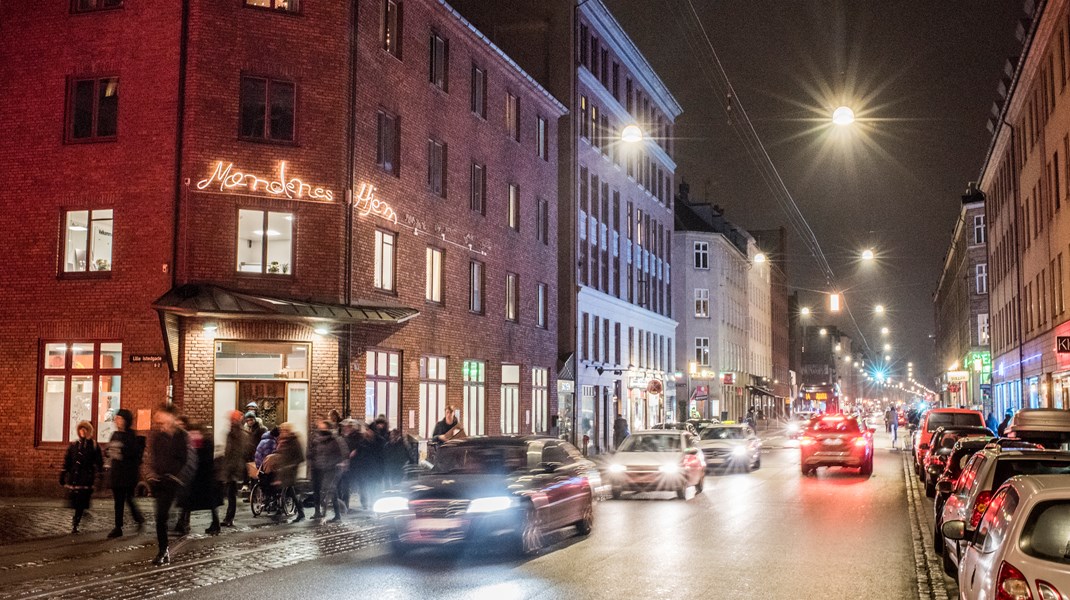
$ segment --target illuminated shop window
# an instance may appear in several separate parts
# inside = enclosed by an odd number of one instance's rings
[[[250,6],[271,9],[288,12],[297,12],[299,9],[299,0],[245,0],[245,5]]]
[[[98,442],[107,442],[115,430],[113,419],[120,406],[122,371],[122,342],[108,342],[80,341],[76,342],[50,342],[44,344],[40,386],[41,394],[39,409],[39,440],[44,443],[67,443],[77,439],[77,424],[84,420],[93,424]]]
[[[244,273],[259,273],[273,275],[292,275],[293,239],[293,230],[294,214],[287,213],[257,210],[241,209],[239,215],[237,246],[237,271]]]
[[[64,234],[63,273],[96,272],[109,272],[112,268],[113,236],[113,212],[110,208],[103,210],[66,211],[64,218]]]

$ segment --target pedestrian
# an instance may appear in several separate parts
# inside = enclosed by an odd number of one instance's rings
[[[752,428],[756,430],[755,410],[752,406],[747,412],[744,418],[744,422]]]
[[[885,414],[885,419],[886,433],[891,433],[892,425],[892,421],[897,419],[897,415],[894,406],[889,406],[889,407]]]
[[[357,453],[361,444],[362,435],[356,419],[348,418],[341,422],[342,432],[342,438],[345,443],[347,453],[346,462],[339,478],[337,494],[346,511],[348,511],[352,488],[357,482]]]
[[[259,418],[254,410],[249,410],[244,415],[244,426],[249,435],[249,439],[254,440],[261,440],[263,435],[267,430]],[[255,407],[255,402],[250,404]]]
[[[889,414],[892,416],[889,420],[891,424],[892,442],[892,448],[897,449],[898,424],[898,412],[894,406],[890,408]]]
[[[428,442],[429,461],[434,462],[434,458],[438,448],[447,441],[458,435],[463,435],[463,430],[457,418],[456,409],[453,405],[447,405],[442,419],[435,426]]]
[[[1014,414],[1012,409],[1008,408],[1005,412],[1005,416],[1002,422],[998,424],[997,429],[997,433],[998,437],[1004,437],[1006,429],[1010,422]]]
[[[170,562],[168,546],[168,520],[170,509],[182,486],[182,473],[186,467],[188,451],[188,434],[177,426],[177,411],[173,405],[165,404],[157,410],[154,416],[155,429],[149,438],[150,470],[149,482],[153,494],[158,553],[152,564],[159,566]]]
[[[390,490],[403,481],[407,466],[417,464],[418,458],[418,451],[415,440],[404,433],[400,427],[396,427],[389,432],[389,437],[384,449],[384,483]]]
[[[262,466],[265,458],[276,451],[277,443],[280,433],[279,428],[275,427],[263,434],[255,450],[253,462],[258,469]]]
[[[327,497],[330,497],[334,515],[330,522],[336,522],[341,519],[337,491],[337,480],[341,465],[345,462],[348,456],[348,449],[343,439],[335,433],[333,422],[326,418],[318,422],[317,429],[311,437],[308,456],[311,472],[315,510],[312,519],[322,519],[326,513],[320,511]]]
[[[389,436],[389,425],[384,415],[379,415],[366,431],[364,439],[361,475],[361,500],[365,508],[370,508],[382,491],[385,473],[385,449]]]
[[[328,414],[327,418],[331,425],[332,429],[337,435],[341,435],[341,421],[342,423],[341,413],[336,409],[331,409]]]
[[[285,494],[287,489],[294,486],[296,482],[297,472],[300,465],[305,462],[305,453],[292,423],[284,422],[278,426],[279,432],[278,444],[275,453],[279,455],[279,462],[274,474],[279,485],[280,492]],[[299,498],[296,504],[297,518],[292,522],[296,523],[304,520],[305,516],[302,503]],[[284,512],[280,510],[276,515],[276,521],[285,518]]]
[[[248,473],[245,465],[253,460],[250,454],[250,447],[255,452],[249,433],[242,427],[243,415],[236,410],[230,413],[230,429],[226,439],[222,461],[219,472],[220,478],[227,501],[227,509],[221,525],[225,527],[233,527],[233,521],[236,514],[238,485],[246,479]]]
[[[195,447],[189,441],[189,434],[191,426],[190,418],[186,415],[179,414],[175,420],[176,427],[187,433],[187,450],[186,461],[179,475],[180,484],[175,497],[175,505],[181,508],[187,504],[187,495],[190,491],[192,481],[196,474],[198,457]],[[181,509],[173,532],[180,536],[186,535],[190,532],[189,523],[189,512]]]
[[[115,430],[111,437],[107,448],[108,468],[111,488],[113,493],[115,522],[114,529],[107,535],[109,539],[123,536],[124,505],[129,504],[132,517],[140,532],[145,520],[134,501],[136,487],[140,478],[140,472],[145,446],[145,437],[136,435],[130,428],[133,423],[133,415],[128,409],[119,409],[114,418]]]
[[[986,418],[986,427],[994,433],[996,432],[999,426],[999,422],[994,415],[994,411],[989,411],[989,412]]]
[[[78,534],[80,522],[85,512],[91,505],[91,498],[97,477],[101,475],[103,470],[103,461],[100,447],[93,438],[94,428],[89,421],[80,421],[76,427],[77,440],[70,444],[65,455],[64,464],[60,476],[60,484],[67,488],[69,505],[74,511],[71,534]]]
[[[204,532],[209,535],[219,535],[221,526],[218,514],[218,508],[222,503],[219,483],[216,476],[214,460],[214,445],[204,426],[199,423],[191,423],[188,433],[190,446],[194,449],[196,460],[196,468],[184,499],[182,521],[188,531],[191,512],[209,509],[212,518],[210,526]]]
[[[619,447],[623,442],[626,437],[630,434],[627,420],[618,412],[614,421],[613,431],[614,447]]]

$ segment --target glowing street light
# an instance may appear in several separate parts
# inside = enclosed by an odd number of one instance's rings
[[[876,304],[874,308],[874,312],[878,314],[882,314],[885,312],[885,308],[883,304]]]
[[[767,259],[766,255],[763,253],[757,253],[753,258],[754,263],[759,264],[765,263]]]
[[[625,126],[621,133],[621,141],[628,143],[637,143],[643,140],[643,133],[639,126],[635,124]]]
[[[828,332],[826,328],[822,328],[818,331],[821,336],[825,336],[829,333]]]
[[[811,309],[808,307],[802,307],[800,310],[800,315],[805,316],[809,316],[811,313]]]
[[[885,336],[889,335],[890,331],[888,327],[882,327],[880,331],[881,335]]]
[[[867,261],[872,261],[875,257],[873,249],[865,249],[861,255],[862,260]]]
[[[846,106],[840,106],[833,111],[832,119],[833,123],[840,126],[846,126],[851,124],[855,121],[855,116],[853,110]]]
[[[830,312],[836,313],[840,312],[841,306],[841,297],[839,293],[829,293],[829,306]]]
[[[883,347],[886,352],[891,350],[891,344],[889,343],[885,343]]]

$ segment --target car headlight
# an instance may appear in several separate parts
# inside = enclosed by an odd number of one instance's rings
[[[799,431],[799,425],[796,423],[789,423],[786,428],[788,432],[794,433]]]
[[[490,497],[478,498],[471,501],[467,510],[468,513],[482,513],[502,511],[510,508],[514,505],[514,501],[513,497],[505,496]]]
[[[388,496],[378,499],[373,505],[373,512],[380,514],[395,512],[407,511],[409,507],[408,499],[398,496]]]
[[[667,464],[659,466],[659,472],[666,474],[677,474],[681,471],[679,465],[671,464]]]
[[[733,456],[741,457],[747,454],[747,448],[743,446],[735,446],[732,451]]]
[[[627,471],[627,466],[620,464],[611,464],[608,468],[609,472],[614,473],[622,473]]]

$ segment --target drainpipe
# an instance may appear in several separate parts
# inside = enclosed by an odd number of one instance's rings
[[[344,224],[345,228],[343,290],[344,305],[349,306],[352,302],[353,236],[353,191],[355,184],[356,97],[357,91],[357,81],[356,72],[358,56],[357,33],[359,0],[352,0],[350,13],[349,34],[350,55],[348,65],[349,88],[347,96],[347,118],[346,153],[347,164],[346,191],[344,196],[345,208]],[[339,356],[342,391],[342,413],[345,418],[351,417],[351,373],[353,338],[353,324],[347,322],[340,340]]]

